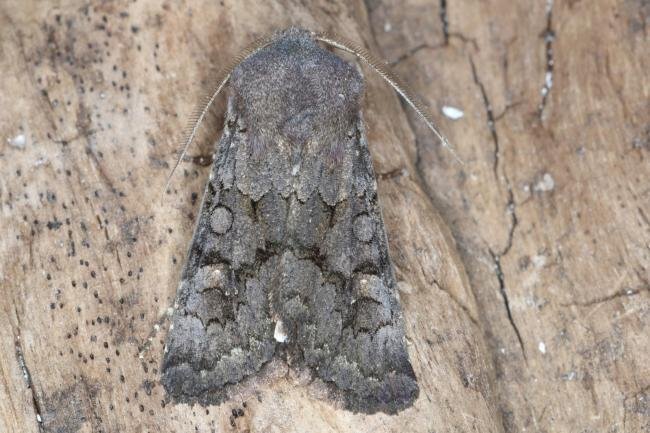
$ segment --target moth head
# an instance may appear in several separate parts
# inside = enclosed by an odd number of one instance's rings
[[[325,80],[311,85],[323,92],[314,94],[302,93],[307,87],[308,77],[301,76],[283,69],[258,75],[270,79],[258,81],[256,90],[247,92],[250,97],[256,93],[258,98],[264,98],[264,92],[272,90],[260,106],[278,112],[268,112],[277,128],[287,138],[299,143],[305,140],[305,131],[309,130],[318,134],[342,128],[340,118],[353,118],[347,110],[353,109],[358,112],[358,99],[363,87],[361,77],[347,62],[318,47],[317,41],[353,54],[373,69],[415,110],[440,141],[458,161],[462,163],[445,137],[439,132],[426,108],[388,67],[361,46],[341,36],[324,32],[312,32],[296,28],[290,28],[257,40],[238,54],[221,72],[216,78],[213,92],[202,102],[190,121],[189,127],[184,135],[183,148],[167,179],[165,191],[168,189],[173,173],[185,155],[211,105],[229,80],[242,80],[245,76],[247,67],[263,68],[259,61],[265,57],[284,56],[284,62],[276,58],[276,66],[296,66],[296,60],[308,60],[297,56],[306,52],[313,56],[302,67],[303,73],[329,62],[319,63],[329,56],[331,66],[337,63],[331,59],[337,58],[339,65],[346,65],[329,78],[338,77],[339,81]],[[306,100],[328,102],[325,106],[311,108],[305,104]],[[323,78],[324,72],[315,75],[315,79]],[[292,102],[287,105],[280,104],[282,100]],[[336,103],[334,95],[342,99]],[[286,81],[297,77],[299,81]],[[295,101],[287,93],[294,95]],[[338,106],[342,111],[337,114]],[[276,89],[273,84],[280,84]],[[327,88],[330,83],[335,86]],[[317,122],[316,115],[320,116]]]
[[[237,110],[250,128],[263,127],[267,135],[275,136],[295,145],[304,145],[308,140],[327,137],[331,140],[347,131],[360,109],[360,101],[363,90],[363,80],[357,69],[346,61],[319,46],[307,31],[289,28],[276,41],[247,58],[234,69],[231,78],[232,97]]]

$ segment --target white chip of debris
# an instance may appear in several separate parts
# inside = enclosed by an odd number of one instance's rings
[[[555,183],[554,179],[549,173],[545,173],[542,177],[542,179],[534,186],[534,190],[540,192],[546,192],[551,191],[555,188]]]
[[[546,0],[546,12],[547,14],[551,12],[553,8],[554,2],[554,0]]]
[[[574,371],[569,371],[569,372],[562,375],[561,377],[565,380],[571,381],[576,379],[577,377],[577,373]]]
[[[26,143],[26,136],[23,134],[19,134],[14,137],[6,140],[12,146],[17,148],[22,149],[25,147]]]
[[[546,346],[544,342],[540,341],[538,345],[538,350],[543,354],[547,353],[546,352]]]
[[[464,112],[458,108],[451,106],[446,106],[446,105],[442,107],[442,111],[444,115],[450,119],[454,120],[458,120],[462,118],[464,116]]]
[[[545,75],[545,83],[541,91],[542,96],[546,96],[549,92],[553,85],[553,74],[551,71],[547,71]]]
[[[284,325],[282,321],[279,320],[276,324],[275,326],[274,333],[274,337],[277,342],[283,343],[287,341],[288,340],[288,336],[285,329],[284,330]]]
[[[546,256],[542,254],[538,254],[540,255],[536,255],[532,256],[531,261],[535,268],[543,268],[547,262]]]
[[[553,75],[551,71],[545,73],[545,86],[549,89],[551,89],[553,85]]]

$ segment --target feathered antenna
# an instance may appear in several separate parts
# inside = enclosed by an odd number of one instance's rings
[[[188,124],[183,137],[183,149],[175,163],[170,173],[167,178],[164,191],[168,190],[173,174],[186,154],[189,147],[198,132],[199,127],[206,115],[211,105],[227,83],[235,67],[255,52],[271,43],[278,37],[276,33],[271,35],[267,35],[257,40],[243,50],[234,58],[230,62],[226,67],[222,69],[215,80],[216,84],[213,91],[198,105]]]
[[[448,141],[439,131],[425,107],[414,95],[406,84],[394,73],[389,70],[386,64],[374,56],[364,48],[352,41],[338,35],[325,32],[312,32],[312,36],[317,40],[337,48],[353,54],[362,60],[379,74],[420,116],[441,142],[452,154],[456,160],[462,164],[462,160],[458,156]]]

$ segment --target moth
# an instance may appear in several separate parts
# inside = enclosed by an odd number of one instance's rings
[[[420,393],[407,350],[402,316],[377,194],[377,186],[360,111],[365,82],[356,67],[319,45],[319,41],[353,53],[374,67],[436,130],[423,109],[385,68],[363,49],[346,40],[293,27],[255,43],[226,68],[214,92],[192,128],[187,143],[191,142],[210,104],[228,81],[230,86],[225,122],[180,283],[162,365],[162,385],[175,401],[207,405],[225,402],[236,385],[258,373],[270,361],[279,357],[292,368],[306,370],[325,385],[332,397],[350,411],[395,413],[410,406]]]

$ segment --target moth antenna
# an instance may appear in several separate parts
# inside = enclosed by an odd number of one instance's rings
[[[367,64],[391,86],[414,110],[424,121],[428,127],[451,153],[458,162],[462,164],[461,160],[447,139],[440,133],[428,111],[407,85],[394,72],[390,71],[385,63],[377,58],[364,48],[356,43],[339,35],[325,32],[316,32],[311,34],[315,39],[334,47],[353,54]]]
[[[220,71],[215,81],[216,85],[212,88],[214,89],[204,101],[199,104],[194,112],[191,116],[188,126],[185,131],[182,150],[166,180],[165,187],[163,193],[169,188],[173,174],[186,154],[189,147],[196,135],[201,124],[209,109],[228,81],[235,67],[255,52],[271,43],[277,38],[277,34],[271,34],[258,39],[244,49],[228,63],[228,65]]]

